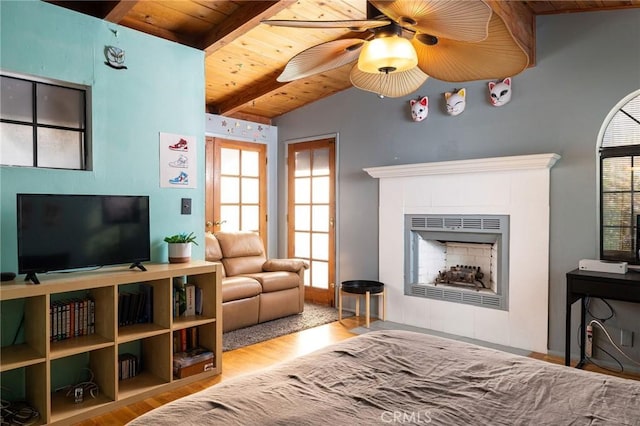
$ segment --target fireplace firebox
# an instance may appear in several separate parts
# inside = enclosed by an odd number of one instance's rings
[[[410,214],[405,216],[405,295],[443,300],[449,302],[469,304],[495,309],[508,310],[509,245],[509,215],[466,215]]]

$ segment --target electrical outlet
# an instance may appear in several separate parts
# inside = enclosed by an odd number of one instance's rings
[[[591,325],[587,325],[586,329],[585,338],[585,355],[588,357],[592,357],[593,351],[593,329]]]
[[[629,347],[633,346],[633,331],[621,329],[621,333],[620,342],[621,346],[624,346]]]
[[[189,198],[182,198],[181,201],[181,214],[186,215],[190,215],[191,213],[191,199]]]

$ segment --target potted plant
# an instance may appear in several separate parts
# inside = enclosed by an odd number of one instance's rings
[[[193,232],[188,234],[182,233],[170,236],[164,238],[164,241],[168,243],[168,255],[170,263],[185,263],[190,261],[191,255],[191,243],[197,245],[196,238]]]

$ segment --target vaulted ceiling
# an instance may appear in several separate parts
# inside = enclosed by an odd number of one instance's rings
[[[320,99],[352,87],[349,76],[352,63],[293,82],[280,82],[276,80],[290,58],[302,51],[320,43],[345,37],[362,38],[364,33],[354,33],[347,29],[312,29],[273,27],[260,22],[266,19],[301,20],[349,20],[366,18],[366,0],[282,0],[278,1],[132,0],[115,1],[48,1],[51,3],[165,39],[203,50],[205,54],[205,94],[207,112],[267,123],[273,118]],[[535,66],[535,15],[640,7],[640,0],[564,1],[495,1],[487,0],[487,4],[504,22],[516,41],[529,56],[531,66]]]

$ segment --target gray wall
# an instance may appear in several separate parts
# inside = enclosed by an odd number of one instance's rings
[[[378,182],[362,171],[364,167],[553,152],[563,156],[551,171],[550,289],[549,346],[551,353],[564,351],[565,273],[577,267],[579,259],[598,257],[597,236],[596,148],[598,133],[607,114],[624,97],[640,87],[640,9],[543,16],[537,18],[537,64],[513,79],[513,95],[510,103],[500,108],[489,106],[485,81],[450,85],[430,78],[414,96],[397,99],[379,99],[373,94],[355,89],[350,89],[275,119],[279,129],[280,163],[285,165],[286,141],[331,133],[338,133],[338,210],[339,282],[348,279],[376,279],[378,271]],[[640,360],[640,306],[628,303],[613,302],[617,317],[607,322],[615,330],[621,326],[634,331],[634,346],[628,353]],[[458,87],[467,87],[467,106],[465,112],[455,118],[445,114],[442,93]],[[418,124],[410,120],[408,99],[429,95],[430,106],[428,119]],[[279,179],[279,194],[286,194],[286,171],[281,167]],[[286,197],[281,196],[279,203],[280,218],[284,218]],[[593,303],[594,312],[607,313],[601,301]],[[286,224],[280,219],[280,241],[285,241]],[[574,335],[577,327],[577,315],[574,315]],[[574,336],[573,351],[577,352]]]

